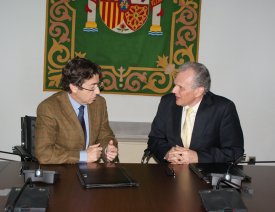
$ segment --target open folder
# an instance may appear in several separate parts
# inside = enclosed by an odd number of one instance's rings
[[[94,163],[88,164],[90,163],[82,163],[78,164],[77,174],[79,178],[81,185],[85,188],[96,188],[117,187],[134,187],[138,186],[138,183],[129,176],[125,169],[114,164],[110,165]]]

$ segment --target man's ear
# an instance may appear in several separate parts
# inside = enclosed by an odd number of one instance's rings
[[[72,93],[76,93],[78,89],[78,87],[76,86],[71,83],[70,82],[69,86]]]
[[[195,96],[198,97],[203,95],[205,90],[205,88],[203,87],[199,87],[197,88],[196,88],[195,92]]]

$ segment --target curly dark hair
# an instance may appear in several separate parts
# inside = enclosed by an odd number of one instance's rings
[[[71,60],[68,61],[68,62],[62,70],[62,74],[61,83],[62,89],[65,91],[71,92],[69,85],[72,84],[81,87],[85,80],[87,80],[91,78],[96,75],[99,75],[99,78],[101,78],[101,67],[95,63],[85,58],[76,57]]]

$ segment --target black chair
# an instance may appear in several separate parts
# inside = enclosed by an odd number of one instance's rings
[[[18,155],[21,156],[21,161],[37,161],[37,159],[35,157],[35,151],[34,147],[35,137],[35,127],[36,117],[32,116],[24,116],[26,117],[21,117],[21,145],[15,146],[13,148],[13,153]]]
[[[151,158],[153,158],[154,161],[158,163],[159,162],[152,152],[149,148],[148,146],[144,151],[144,153],[141,160],[141,164],[148,164]]]

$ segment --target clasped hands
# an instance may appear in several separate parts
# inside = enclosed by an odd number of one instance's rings
[[[100,143],[96,144],[95,144],[88,147],[86,151],[87,151],[87,162],[94,162],[98,160],[101,156],[103,148],[100,145]],[[110,140],[107,147],[106,146],[105,152],[106,158],[108,162],[112,162],[117,156],[118,155],[118,151],[117,147],[113,144],[113,140]]]
[[[169,162],[172,164],[182,164],[197,163],[198,161],[198,157],[197,152],[184,147],[181,147],[177,145],[176,146],[171,148],[166,154],[164,158]]]

